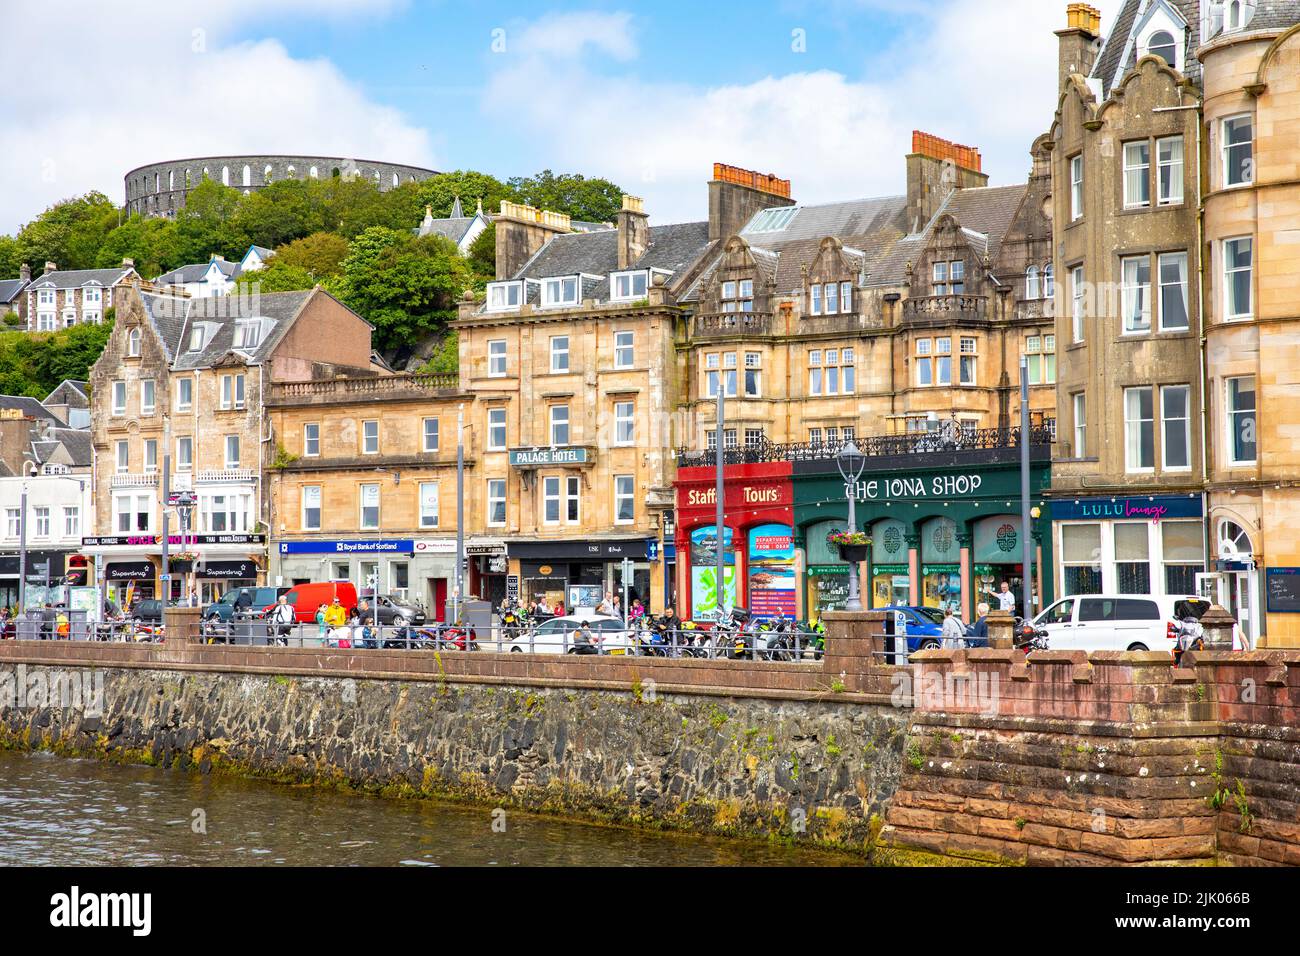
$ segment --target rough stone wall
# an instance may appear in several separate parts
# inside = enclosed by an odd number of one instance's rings
[[[898,780],[907,728],[906,713],[885,707],[660,694],[638,687],[622,692],[251,674],[104,669],[103,716],[48,707],[17,708],[0,704],[0,746],[48,749],[201,772],[226,771],[281,780],[346,786],[396,796],[469,798],[491,805],[573,813],[614,822],[807,841],[867,852]],[[23,684],[85,670],[23,664]],[[0,664],[0,692],[18,679],[17,664]]]

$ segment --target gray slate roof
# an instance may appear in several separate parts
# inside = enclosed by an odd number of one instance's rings
[[[18,410],[22,412],[28,417],[35,419],[56,422],[55,416],[50,412],[36,399],[24,396],[0,395],[0,409],[13,410]]]
[[[20,295],[26,287],[28,283],[21,279],[10,279],[8,280],[0,280],[0,305],[7,305],[18,299]]]
[[[33,450],[38,464],[43,464],[50,460],[61,445],[70,457],[70,467],[88,467],[92,466],[93,442],[90,429],[80,429],[61,427],[55,427],[47,430],[43,440],[33,442]]]
[[[473,216],[459,218],[425,219],[418,231],[419,236],[434,235],[442,236],[456,243],[461,241],[475,220]]]
[[[30,288],[35,289],[49,288],[62,289],[73,289],[88,285],[96,284],[106,287],[114,286],[130,276],[136,275],[134,268],[119,268],[110,269],[55,271],[33,279]]]
[[[190,300],[187,318],[176,352],[174,367],[179,370],[211,367],[233,350],[236,323],[238,318],[256,318],[270,321],[270,327],[264,330],[258,345],[252,352],[242,353],[249,364],[256,364],[266,359],[290,322],[315,290],[298,291],[260,294],[254,301],[257,309],[249,311],[247,315],[231,315],[232,307],[244,300],[237,297],[215,297]],[[188,351],[189,332],[195,323],[203,321],[217,323],[217,330],[207,341],[203,349],[197,352]]]
[[[221,260],[212,260],[208,262],[183,265],[160,276],[155,281],[160,284],[173,285],[200,282],[214,263],[226,278],[235,278],[242,272],[241,263]]]

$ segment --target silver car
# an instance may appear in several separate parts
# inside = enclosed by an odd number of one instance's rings
[[[628,655],[634,653],[631,635],[621,618],[592,614],[587,615],[575,615],[553,618],[542,623],[530,632],[522,633],[507,644],[509,652],[564,653],[574,653],[575,641],[574,636],[585,621],[601,654]]]

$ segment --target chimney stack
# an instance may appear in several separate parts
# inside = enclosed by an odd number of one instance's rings
[[[135,264],[133,258],[123,258],[121,267],[125,269],[129,269],[134,268]]]
[[[1055,32],[1058,39],[1058,95],[1064,91],[1072,74],[1079,74],[1087,77],[1093,69],[1100,47],[1097,41],[1101,35],[1101,15],[1098,9],[1083,3],[1071,3],[1067,9],[1067,28]]]
[[[616,218],[616,225],[618,237],[618,268],[622,270],[629,268],[645,254],[649,244],[649,231],[648,216],[644,210],[644,204],[641,198],[624,194],[622,198],[622,207]]]
[[[713,178],[709,185],[709,240],[724,240],[736,234],[758,212],[767,208],[793,206],[790,181],[780,179],[772,174],[761,174],[754,171],[715,162]]]
[[[907,214],[908,226],[913,233],[920,232],[955,189],[984,187],[988,184],[988,176],[982,172],[982,158],[978,149],[961,145],[921,131],[913,131],[912,151],[907,157]]]
[[[56,263],[47,260],[45,264],[43,275],[51,273],[57,271],[57,267]]]
[[[571,232],[570,217],[565,214],[541,209],[502,199],[499,216],[495,219],[496,265],[496,279],[511,279],[524,264],[554,236]]]
[[[20,279],[25,285],[31,282],[31,269],[29,263],[23,262],[20,268]]]

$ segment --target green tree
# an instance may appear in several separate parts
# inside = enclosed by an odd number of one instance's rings
[[[473,271],[477,275],[489,280],[495,278],[496,261],[495,256],[495,245],[496,227],[494,223],[489,225],[470,245],[468,256],[469,265]]]
[[[250,244],[248,234],[243,231],[238,215],[243,197],[238,190],[205,178],[187,194],[184,208],[178,212],[176,219],[179,254],[186,263],[206,262],[214,255],[222,255],[229,259],[239,259]]]
[[[299,268],[317,279],[341,274],[343,262],[349,252],[349,242],[339,235],[329,232],[317,232],[277,248],[275,257],[269,262],[273,265]]]
[[[159,217],[146,217],[135,214],[107,235],[99,249],[95,264],[99,268],[111,268],[121,263],[125,257],[134,260],[137,272],[147,278],[153,278],[184,263],[177,225],[173,220]]]
[[[87,380],[91,367],[103,351],[112,329],[111,308],[103,324],[82,324],[52,333],[0,332],[0,393],[30,396],[41,400],[64,379]]]
[[[434,373],[456,373],[459,369],[458,335],[454,332],[448,332],[426,364],[422,367],[422,371]]]
[[[106,196],[99,192],[91,192],[80,197],[64,200],[50,207],[21,229],[17,237],[20,259],[29,263],[35,272],[41,272],[46,261],[53,261],[63,270],[93,268],[101,245],[109,232],[117,226],[120,212]]]
[[[622,205],[623,189],[608,180],[597,178],[587,178],[579,174],[556,174],[547,169],[531,177],[513,177],[508,182],[509,187],[516,193],[521,201],[533,206],[565,213],[577,220],[596,222],[613,222]]]
[[[518,198],[515,190],[492,175],[469,170],[458,170],[451,172],[443,173],[417,184],[413,196],[415,205],[411,212],[415,218],[411,225],[416,226],[423,217],[425,206],[430,206],[434,218],[445,218],[450,216],[454,200],[459,196],[465,215],[473,215],[477,202],[481,200],[485,211],[490,214],[499,211],[501,199],[514,200]]]
[[[274,182],[242,199],[239,205],[234,225],[239,234],[247,237],[249,243],[274,248],[325,229],[324,199],[309,181],[286,179]]]
[[[318,282],[318,278],[302,267],[288,264],[272,259],[266,267],[257,271],[242,274],[236,282],[239,292],[251,292],[256,291],[266,293],[305,290],[313,288]]]
[[[23,261],[17,239],[7,235],[0,235],[0,280],[17,278]]]

